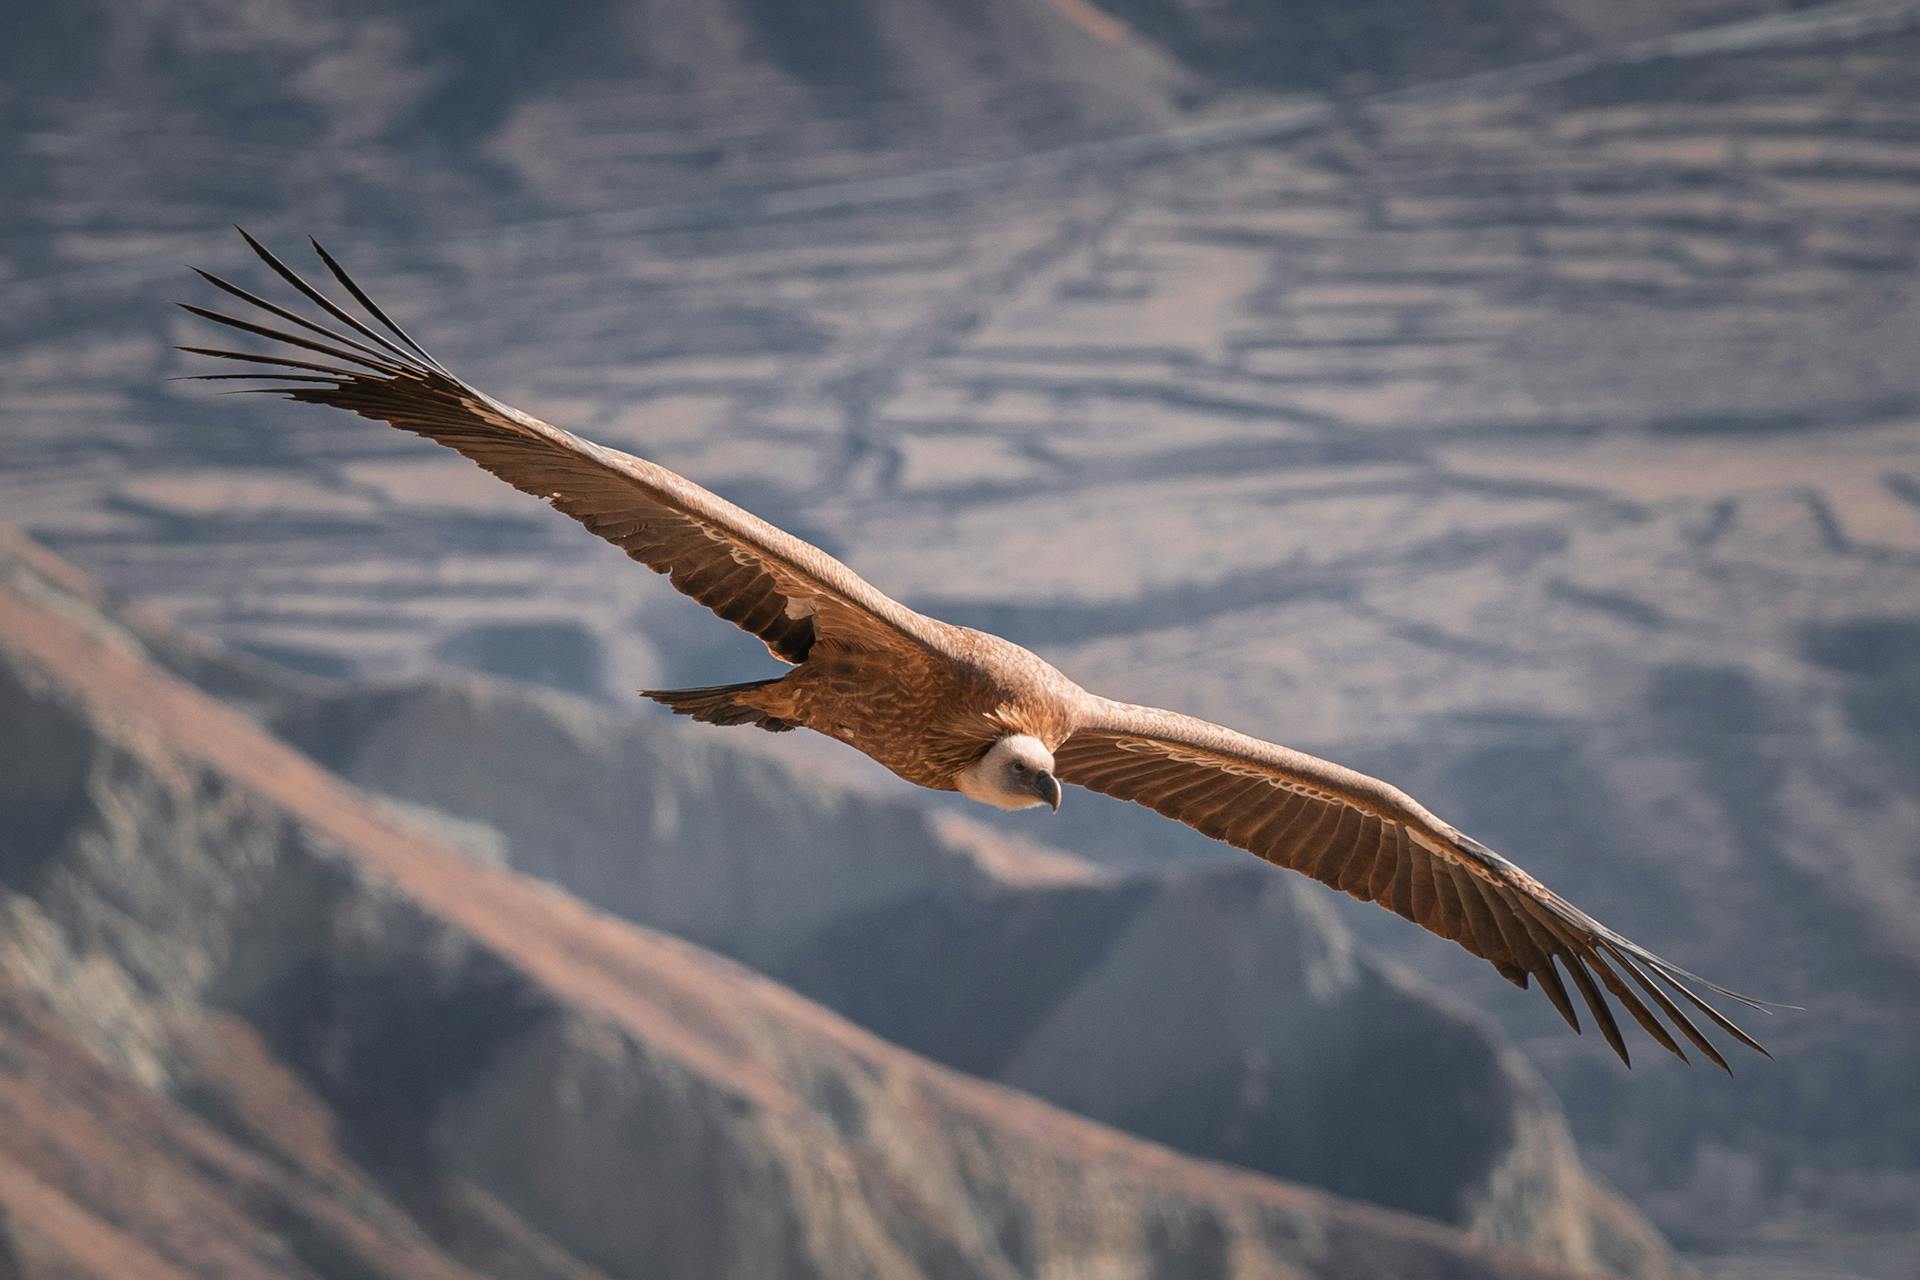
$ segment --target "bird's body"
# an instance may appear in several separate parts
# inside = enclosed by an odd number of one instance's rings
[[[958,778],[997,740],[1014,733],[1034,737],[1053,750],[1077,728],[1085,691],[1032,652],[990,634],[930,620],[926,641],[890,641],[870,649],[818,644],[795,669],[776,681],[747,688],[734,700],[784,724],[807,728],[852,745],[910,783],[938,790],[959,790]]]
[[[655,463],[591,443],[492,399],[451,374],[386,316],[322,249],[319,256],[372,323],[323,295],[249,237],[248,244],[288,283],[350,332],[328,327],[209,275],[211,283],[295,330],[190,307],[197,315],[300,349],[300,356],[182,348],[270,370],[211,377],[268,379],[266,390],[379,419],[451,447],[520,490],[547,500],[726,620],[759,637],[790,670],[781,676],[701,689],[647,692],[677,712],[714,724],[812,730],[854,746],[908,782],[1010,809],[1060,804],[1063,781],[1143,805],[1220,840],[1391,910],[1483,958],[1520,987],[1536,980],[1565,1019],[1580,1030],[1562,970],[1619,1056],[1628,1055],[1602,986],[1660,1045],[1685,1058],[1675,1032],[1724,1068],[1724,1058],[1688,1016],[1687,1007],[1756,1050],[1760,1046],[1693,991],[1690,982],[1751,1006],[1757,1003],[1679,969],[1593,920],[1512,863],[1448,825],[1395,787],[1332,763],[1175,712],[1112,701],[1084,689],[1032,652],[1001,637],[931,619],[886,596],[834,558]]]

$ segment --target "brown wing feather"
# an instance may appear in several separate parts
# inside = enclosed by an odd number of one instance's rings
[[[1055,752],[1057,775],[1064,781],[1143,805],[1211,836],[1395,912],[1493,964],[1505,977],[1525,988],[1533,978],[1576,1033],[1581,1027],[1556,964],[1570,977],[1612,1048],[1624,1061],[1630,1057],[1602,988],[1663,1047],[1686,1059],[1669,1026],[1724,1069],[1727,1061],[1663,991],[1661,983],[1701,1009],[1721,1028],[1756,1050],[1765,1050],[1686,987],[1689,981],[1756,1009],[1760,1004],[1671,965],[1602,926],[1515,865],[1455,830],[1397,789],[1352,770],[1177,713],[1096,699],[1078,729]]]
[[[455,450],[516,488],[543,499],[670,580],[676,588],[763,641],[778,658],[798,664],[820,635],[856,648],[936,642],[936,625],[883,594],[834,558],[683,478],[643,459],[594,444],[496,401],[451,375],[380,311],[316,243],[323,261],[343,287],[393,336],[387,337],[314,288],[249,236],[246,243],[285,281],[358,337],[332,329],[203,272],[208,281],[267,317],[297,326],[302,332],[188,305],[195,315],[283,344],[280,353],[266,355],[193,346],[181,349],[262,367],[259,391],[344,409],[413,432]],[[326,365],[284,352],[286,346],[327,357]]]

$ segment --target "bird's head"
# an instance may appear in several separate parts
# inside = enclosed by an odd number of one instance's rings
[[[957,788],[966,796],[1002,809],[1015,810],[1047,805],[1057,812],[1062,798],[1061,787],[1053,772],[1053,755],[1039,739],[1025,734],[1013,734],[1000,739],[956,778]]]

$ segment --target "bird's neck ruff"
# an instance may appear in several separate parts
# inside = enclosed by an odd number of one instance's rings
[[[1030,789],[1017,788],[1009,785],[1009,766],[1016,762],[1025,763],[1032,772],[1051,772],[1054,766],[1053,756],[1039,739],[1027,734],[1015,733],[1000,739],[970,766],[955,777],[956,789],[970,798],[1002,809],[1015,810],[1039,806],[1046,803]]]

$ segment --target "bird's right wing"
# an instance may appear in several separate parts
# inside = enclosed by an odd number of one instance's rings
[[[1664,1048],[1686,1058],[1669,1026],[1722,1068],[1728,1064],[1673,996],[1746,1045],[1765,1053],[1758,1043],[1694,992],[1691,983],[1757,1009],[1761,1003],[1697,978],[1600,924],[1513,863],[1448,825],[1394,787],[1341,766],[1178,713],[1094,698],[1075,732],[1054,752],[1059,779],[1145,806],[1200,832],[1392,911],[1488,961],[1518,986],[1533,978],[1576,1032],[1581,1026],[1556,966],[1573,982],[1610,1045],[1624,1061],[1629,1055],[1601,986]]]
[[[181,350],[257,366],[258,372],[197,375],[208,379],[256,379],[268,384],[248,389],[341,408],[417,434],[455,450],[519,490],[540,497],[670,580],[674,587],[763,641],[782,661],[800,663],[817,637],[868,648],[933,643],[937,625],[884,594],[833,557],[661,466],[575,436],[493,399],[451,374],[382,312],[317,243],[313,246],[335,279],[367,313],[364,321],[308,283],[242,230],[248,245],[286,282],[352,335],[298,314],[202,271],[204,279],[257,311],[250,320],[184,304],[195,315],[282,344],[271,355],[188,345]]]

